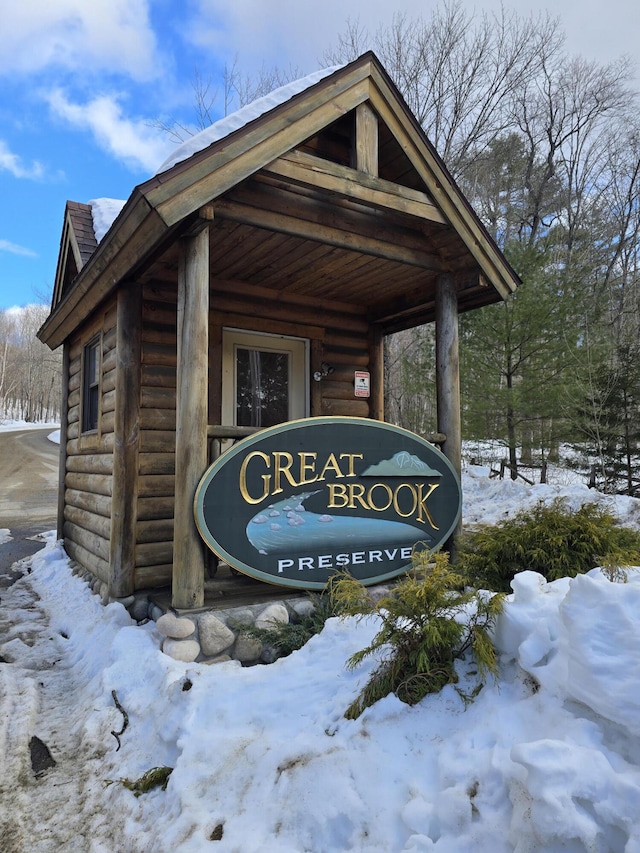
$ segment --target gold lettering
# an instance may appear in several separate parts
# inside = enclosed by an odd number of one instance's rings
[[[314,452],[299,452],[298,455],[300,459],[300,480],[298,485],[303,485],[315,482],[318,478],[315,468],[315,462],[318,454]],[[307,478],[307,471],[315,475],[314,477]]]
[[[365,501],[364,497],[365,489],[363,485],[359,484],[349,484],[350,498],[349,507],[354,509],[357,501],[365,510],[369,510],[370,508],[369,504]]]
[[[329,508],[341,508],[347,506],[348,502],[345,484],[329,483],[327,487],[329,491],[329,500],[327,506]]]
[[[282,451],[276,451],[273,453],[274,461],[274,488],[272,492],[274,495],[282,492],[281,481],[281,477],[283,474],[292,486],[296,487],[298,484],[290,472],[291,465],[293,464],[293,457],[290,453]]]
[[[248,465],[251,459],[255,457],[261,458],[266,463],[266,468],[270,468],[270,460],[268,455],[260,451],[253,451],[247,455],[243,461],[240,471],[239,483],[241,495],[245,501],[250,504],[258,504],[268,496],[271,474],[262,474],[262,480],[264,485],[263,494],[256,498],[251,497],[248,491],[246,480],[246,474]]]
[[[382,512],[389,509],[393,501],[393,491],[386,483],[377,483],[372,485],[368,493],[368,500],[371,509],[378,512]],[[385,490],[387,495],[387,503],[383,506],[376,506],[373,499],[374,490],[379,488]]]
[[[318,478],[318,480],[325,480],[325,475],[328,470],[332,470],[335,474],[337,478],[342,478],[345,476],[340,469],[339,464],[336,458],[334,453],[331,453],[328,458],[323,468],[321,473]]]
[[[354,459],[363,459],[363,454],[355,454],[341,453],[339,457],[340,459],[347,458],[349,461],[349,465],[347,477],[354,477],[358,475],[354,471]]]
[[[413,486],[407,483],[402,483],[397,487],[393,496],[393,503],[394,509],[399,516],[404,518],[408,518],[415,512],[417,505],[417,500],[418,500],[416,491]],[[399,497],[400,493],[403,488],[405,489],[409,489],[412,499],[412,504],[411,508],[408,512],[404,513],[401,511],[399,503]]]
[[[426,505],[428,499],[439,486],[439,483],[428,484],[429,492],[423,496],[422,491],[424,484],[420,483],[416,484],[418,492],[417,498],[419,507],[417,521],[424,523],[425,519],[434,530],[440,529],[436,526],[429,509]]]

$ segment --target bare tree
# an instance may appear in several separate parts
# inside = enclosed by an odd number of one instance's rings
[[[0,418],[23,419],[27,421],[58,420],[60,407],[61,350],[52,352],[36,338],[36,332],[48,315],[48,307],[43,305],[30,305],[18,311],[0,311],[0,341],[2,341],[0,355]]]

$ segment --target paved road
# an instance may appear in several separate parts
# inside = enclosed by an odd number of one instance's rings
[[[0,529],[9,528],[12,540],[0,546],[0,575],[5,574],[14,562],[34,553],[42,547],[42,543],[31,539],[39,533],[56,527],[59,446],[46,438],[54,429],[49,428],[0,433]]]

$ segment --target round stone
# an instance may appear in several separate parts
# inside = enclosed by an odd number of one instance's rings
[[[247,663],[257,661],[261,656],[263,647],[260,641],[251,637],[240,635],[237,639],[234,647],[233,656],[235,659],[243,663]]]
[[[289,621],[289,615],[285,606],[281,604],[271,604],[264,609],[256,620],[255,624],[256,628],[265,629],[269,630],[275,628],[280,624],[287,624]]]
[[[194,640],[178,639],[166,638],[162,644],[162,651],[175,660],[189,663],[195,661],[200,652],[200,646],[198,642]]]
[[[185,618],[178,618],[172,613],[166,613],[158,619],[156,623],[156,627],[163,636],[174,639],[183,639],[194,633],[195,629],[195,624],[191,619]]]
[[[148,598],[137,597],[134,602],[130,610],[132,617],[139,622],[148,617]]]
[[[234,633],[217,617],[211,613],[204,613],[199,620],[199,634],[201,647],[204,654],[208,656],[214,656],[219,654],[232,645],[235,639]]]

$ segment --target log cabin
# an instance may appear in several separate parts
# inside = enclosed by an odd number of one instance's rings
[[[123,598],[141,589],[172,586],[172,606],[183,609],[202,607],[207,558],[193,518],[194,491],[209,463],[213,445],[278,422],[319,415],[356,416],[383,420],[383,336],[435,321],[438,429],[443,451],[459,472],[461,435],[458,363],[458,313],[500,301],[514,291],[520,282],[443,164],[375,54],[366,53],[350,64],[322,71],[283,87],[213,125],[183,144],[152,178],[135,188],[126,203],[67,203],[50,315],[38,335],[51,348],[63,347],[63,401],[58,528],[68,554],[107,585],[112,598]],[[355,373],[370,374],[369,397],[354,394]],[[262,402],[255,404],[255,377],[262,376]]]

